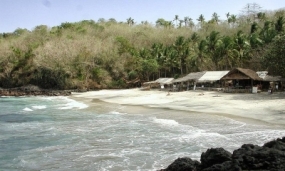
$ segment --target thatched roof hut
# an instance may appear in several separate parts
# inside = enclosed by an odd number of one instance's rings
[[[183,77],[176,79],[172,81],[173,83],[182,82],[192,81],[196,81],[203,76],[206,72],[207,71],[201,71],[203,72],[198,72],[190,73],[187,75]]]
[[[156,86],[160,85],[171,84],[174,79],[175,78],[160,78],[154,81],[151,81],[143,83],[144,86],[151,85],[158,85]]]
[[[270,82],[276,82],[281,81],[281,76],[274,76],[268,75],[268,71],[257,71],[259,72],[255,72],[257,73],[259,77],[263,79],[263,81]]]
[[[255,71],[249,69],[239,68],[235,68],[233,69],[226,74],[226,75],[221,78],[221,80],[249,80],[262,81],[262,80]]]

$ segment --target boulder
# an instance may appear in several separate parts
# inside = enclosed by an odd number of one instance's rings
[[[271,171],[285,171],[285,137],[284,137],[266,143],[262,146],[255,145],[251,144],[246,144],[242,145],[239,149],[233,151],[233,154],[227,151],[222,148],[213,148],[209,149],[201,154],[201,163],[197,161],[193,161],[191,158],[185,157],[177,159],[165,169],[160,171],[244,171],[248,170]]]
[[[184,158],[179,158],[177,159],[165,169],[161,171],[195,171],[199,170],[200,162],[193,160],[192,159],[187,157],[182,157]]]
[[[285,153],[284,149],[285,145],[280,139],[278,140],[271,141],[267,143],[262,147],[255,145],[249,144],[245,144],[240,148],[234,151],[232,157],[234,162],[239,164],[238,165],[244,170],[277,170],[284,170],[285,168]]]
[[[232,154],[231,153],[227,151],[222,148],[211,148],[201,154],[201,168],[203,169],[207,168],[216,164],[221,164],[227,161],[231,161]]]

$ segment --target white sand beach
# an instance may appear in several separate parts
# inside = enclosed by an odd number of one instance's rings
[[[168,92],[156,90],[142,91],[139,89],[127,89],[125,90],[107,90],[93,91],[82,93],[72,93],[72,97],[86,101],[92,102],[93,99],[98,99],[106,102],[124,105],[138,105],[161,108],[167,108],[175,110],[190,111],[209,113],[231,117],[237,117],[241,119],[250,119],[267,122],[273,124],[285,124],[285,92],[276,92],[272,94],[268,94],[267,92],[263,92],[256,94],[235,94],[211,91],[197,91],[171,92],[168,96]]]

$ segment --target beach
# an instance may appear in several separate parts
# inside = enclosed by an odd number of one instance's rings
[[[154,108],[162,108],[180,111],[188,111],[206,113],[218,115],[222,115],[228,117],[234,117],[237,119],[252,121],[259,121],[274,124],[285,124],[285,110],[284,106],[285,92],[275,92],[272,94],[268,94],[267,92],[263,92],[255,94],[226,93],[214,91],[204,91],[196,90],[198,91],[169,92],[157,90],[143,91],[137,88],[136,89],[114,90],[107,90],[93,91],[82,93],[72,93],[72,97],[87,102],[92,102],[92,100],[97,99],[105,102],[124,105],[139,106],[144,106]]]

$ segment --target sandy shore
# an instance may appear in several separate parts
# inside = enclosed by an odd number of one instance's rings
[[[253,119],[275,124],[285,124],[285,93],[281,92],[270,94],[264,92],[256,94],[234,94],[210,91],[195,91],[171,92],[169,96],[168,93],[164,91],[153,90],[147,91],[142,91],[139,89],[128,89],[124,90],[108,90],[94,91],[82,93],[72,93],[72,97],[79,98],[82,100],[91,102],[94,99],[98,99],[106,102],[127,105],[138,105],[162,108],[167,108],[177,110],[191,111],[224,115],[230,117],[237,117]]]

